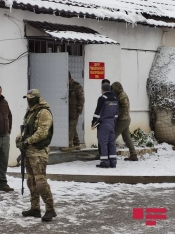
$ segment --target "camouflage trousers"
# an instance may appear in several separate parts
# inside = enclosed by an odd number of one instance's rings
[[[123,140],[128,148],[129,148],[130,154],[131,155],[136,154],[136,151],[130,135],[129,124],[130,126],[130,121],[128,120],[117,120],[116,124],[115,125],[115,134],[116,140],[121,133]]]
[[[34,156],[32,157],[27,157],[25,160],[27,176],[27,184],[30,191],[30,195],[31,195],[30,199],[31,203],[31,209],[36,210],[40,210],[40,195],[46,207],[46,211],[53,210],[53,199],[49,184],[47,182],[46,175],[46,171],[47,159],[46,159],[43,157],[38,156]]]
[[[80,143],[80,142],[76,128],[77,127],[78,119],[74,120],[69,120],[69,145],[71,148],[74,144],[75,147],[75,145],[79,145]]]
[[[1,136],[0,137],[0,186],[2,185],[3,187],[6,183],[7,185],[6,171],[7,171],[9,155],[10,139],[10,137],[8,133],[7,135]]]

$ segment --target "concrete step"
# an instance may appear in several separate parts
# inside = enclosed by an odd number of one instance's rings
[[[144,184],[155,183],[175,183],[175,176],[130,176],[126,176],[118,175],[120,176],[112,175],[87,175],[63,174],[47,174],[47,178],[52,180],[59,181],[67,181],[72,182],[70,181],[79,182],[84,182],[95,183],[102,182],[112,184],[116,183],[135,184],[140,183]],[[21,178],[21,173],[15,172],[7,172],[7,175],[12,176],[17,178]],[[26,179],[26,174],[25,177]]]
[[[152,147],[144,147],[146,148],[139,147],[139,148],[137,147],[135,148],[137,155],[143,155],[147,153],[149,154],[156,153],[157,153],[157,149]],[[125,149],[118,149],[117,151],[117,155],[125,156],[129,156],[130,155],[129,153],[129,149],[127,148],[123,148]]]
[[[56,164],[64,162],[70,162],[79,160],[84,161],[93,160],[97,160],[99,159],[98,150],[99,149],[91,148],[84,149],[71,151],[72,152],[63,152],[58,149],[53,150],[53,148],[51,151],[49,155],[48,163],[49,165]]]
[[[48,161],[48,165],[51,165],[66,162],[71,162],[79,160],[82,161],[95,160],[99,160],[100,158],[97,148],[84,148],[80,150],[76,150],[69,152],[63,152],[58,149],[60,148],[52,147],[49,156]],[[136,148],[136,151],[138,155],[142,155],[148,153],[148,154],[152,154],[153,152],[157,152],[155,148]],[[126,148],[122,149],[117,149],[117,155],[125,156],[129,156],[129,150]],[[9,165],[10,167],[14,167],[17,166],[17,162],[15,161],[14,163],[10,163]]]
[[[92,160],[96,160],[100,159],[99,153],[97,148],[84,148],[80,150],[76,150],[69,152],[63,152],[58,149],[60,148],[53,148],[52,146],[51,151],[49,156],[48,163],[49,165],[56,164],[64,162],[70,162],[78,160],[85,161]],[[148,153],[148,154],[152,154],[153,152],[157,152],[157,149],[153,148],[143,148],[139,147],[141,148],[136,148],[136,152],[138,155],[142,155]],[[122,149],[117,149],[117,155],[125,156],[129,156],[129,150],[126,148]]]

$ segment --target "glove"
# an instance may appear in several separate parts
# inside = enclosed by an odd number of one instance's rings
[[[18,148],[21,150],[25,150],[27,148],[28,144],[27,140],[23,141],[22,141],[18,143]]]
[[[17,163],[20,163],[22,155],[21,157],[21,153],[17,158],[16,161],[17,159]]]
[[[16,147],[19,148],[19,143],[21,142],[22,138],[21,134],[19,134],[16,138]]]

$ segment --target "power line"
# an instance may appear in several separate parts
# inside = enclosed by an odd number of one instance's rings
[[[15,38],[13,39],[4,39],[0,40],[0,42],[3,41],[1,42],[5,41],[16,40],[20,40],[25,39],[27,38]]]
[[[20,33],[21,39],[23,38],[22,33],[20,27],[14,20],[16,20],[15,18],[12,17],[6,14],[3,16],[5,16],[18,27]],[[22,42],[24,45],[25,47],[26,45],[26,43],[25,45],[23,39]],[[22,21],[17,20],[20,22]]]
[[[28,53],[28,51],[25,52],[18,56],[18,57],[10,62],[7,63],[0,63],[0,65],[7,65],[12,63],[15,62],[17,60],[25,56],[27,56]],[[25,54],[25,55],[24,54]],[[24,56],[23,55],[24,55]]]

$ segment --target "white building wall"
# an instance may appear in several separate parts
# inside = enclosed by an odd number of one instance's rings
[[[121,65],[120,62],[120,46],[118,45],[88,45],[86,46],[85,47],[85,75],[84,79],[85,95],[85,122],[84,126],[85,134],[85,142],[87,147],[91,147],[92,144],[97,144],[97,133],[96,129],[92,131],[91,128],[91,123],[95,109],[97,105],[97,101],[98,99],[101,95],[101,82],[102,80],[93,79],[89,79],[89,62],[104,62],[105,64],[105,78],[110,80],[112,82],[110,83],[115,82],[117,76],[120,80]]]
[[[0,9],[0,26],[1,30],[0,39],[0,62],[7,62],[1,58],[10,59],[14,59],[27,50],[27,42],[24,38],[24,26],[23,19],[27,20],[46,21],[54,23],[69,24],[89,27],[107,36],[120,42],[121,52],[121,73],[116,76],[111,73],[111,82],[120,80],[130,99],[131,105],[131,116],[132,120],[131,127],[131,131],[138,127],[142,127],[145,131],[149,131],[148,116],[148,100],[145,85],[154,56],[154,52],[145,52],[144,56],[136,50],[157,50],[158,46],[164,45],[171,46],[175,46],[175,42],[173,39],[175,34],[173,29],[169,30],[169,33],[166,33],[160,28],[139,25],[134,27],[125,23],[112,22],[108,21],[100,21],[88,19],[72,18],[71,19],[42,14],[38,15],[30,12],[12,9],[11,13],[9,9]],[[11,140],[10,161],[14,160],[20,152],[15,147],[14,139],[19,131],[19,126],[22,122],[23,117],[26,109],[26,103],[22,98],[23,94],[27,91],[27,69],[28,61],[26,56],[9,65],[0,65],[0,82],[3,88],[3,93],[6,97],[8,101],[13,114],[13,128],[11,136]],[[92,93],[97,91],[99,84],[94,85],[93,81],[89,81],[85,70],[85,92],[90,89]],[[85,116],[85,122],[90,124],[93,113]],[[110,54],[102,57],[101,60],[107,61],[112,63]],[[85,106],[85,110],[88,110],[90,104],[86,99]],[[91,134],[89,132],[86,137],[87,141],[90,143]],[[95,98],[91,101],[93,106],[97,105]],[[8,15],[13,18],[8,18],[4,14]],[[95,136],[92,140],[95,141]],[[138,60],[140,65],[138,66]]]
[[[2,87],[2,93],[5,97],[9,104],[12,114],[13,118],[10,146],[10,162],[14,160],[20,153],[15,144],[15,138],[20,132],[20,126],[23,122],[23,118],[26,108],[26,101],[21,97],[26,93],[27,87],[27,66],[28,60],[26,56],[8,65],[0,65],[0,84]],[[14,22],[9,19],[3,15],[7,11],[0,9],[0,63],[6,63],[11,61],[11,59],[15,59],[21,54],[27,51],[26,40],[20,38],[25,36],[23,34],[24,31],[22,22],[16,21]]]
[[[175,47],[175,30],[171,28],[164,28],[163,31],[163,40],[162,38],[163,42],[163,46],[170,47]]]

